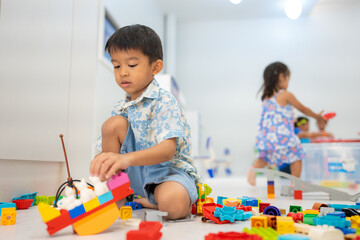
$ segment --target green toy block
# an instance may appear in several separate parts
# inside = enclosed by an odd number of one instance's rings
[[[317,214],[305,214],[303,217],[303,222],[304,224],[315,225],[313,221],[313,219],[317,217],[319,215]]]
[[[251,228],[251,230],[247,228],[244,228],[243,231],[250,234],[255,234],[262,237],[263,239],[264,240],[277,240],[279,234],[272,228],[270,227],[266,227],[268,228]]]
[[[289,210],[289,212],[295,212],[293,213],[301,212],[302,211],[302,207],[300,206],[298,206],[290,205]]]

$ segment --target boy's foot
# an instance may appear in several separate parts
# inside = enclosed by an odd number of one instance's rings
[[[151,204],[148,200],[147,198],[143,197],[141,198],[134,199],[134,202],[139,203],[143,208],[158,209],[158,206],[156,205]]]
[[[248,183],[253,186],[256,186],[256,172],[252,171],[253,167],[250,167],[248,171],[247,178]]]

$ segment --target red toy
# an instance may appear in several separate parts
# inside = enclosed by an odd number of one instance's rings
[[[243,232],[242,233],[236,232],[220,232],[216,234],[215,233],[211,233],[205,236],[205,240],[245,240],[262,240],[262,237],[259,236],[255,234],[250,234]]]
[[[12,202],[16,204],[16,208],[19,210],[23,209],[27,209],[32,205],[33,199],[21,199],[17,200],[12,200]]]
[[[336,114],[335,112],[329,112],[331,113],[327,113],[322,116],[327,120],[329,120],[337,115]]]
[[[202,221],[205,222],[208,220],[210,220],[218,224],[222,224],[229,223],[231,222],[227,220],[221,221],[220,221],[218,217],[217,219],[214,215],[215,210],[217,207],[222,209],[223,205],[214,203],[207,203],[203,204],[203,214]]]
[[[139,230],[133,230],[128,232],[127,235],[127,240],[158,240],[161,238],[162,234],[160,231],[162,227],[162,224],[159,222],[150,222],[143,221],[145,222],[141,222],[139,226]]]

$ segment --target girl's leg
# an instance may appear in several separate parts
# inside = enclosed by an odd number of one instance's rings
[[[247,179],[249,184],[253,186],[257,185],[256,184],[256,172],[253,172],[252,169],[255,168],[262,168],[267,165],[263,158],[259,158],[254,162],[253,166],[250,167],[248,171]]]
[[[290,165],[291,175],[292,175],[296,177],[300,178],[302,169],[302,160],[299,160],[294,162]]]

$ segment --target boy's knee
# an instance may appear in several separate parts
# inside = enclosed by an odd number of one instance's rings
[[[101,131],[102,131],[102,135],[110,135],[116,133],[117,133],[120,131],[125,131],[126,133],[128,126],[128,122],[126,118],[122,116],[113,116],[108,119],[103,123]]]
[[[175,188],[167,189],[169,188],[165,188],[159,189],[161,190],[157,192],[156,202],[157,200],[159,210],[161,211],[168,212],[168,218],[171,219],[177,219],[186,217],[191,211],[190,198],[186,189],[181,185],[180,189],[181,189],[179,192],[179,186]]]

